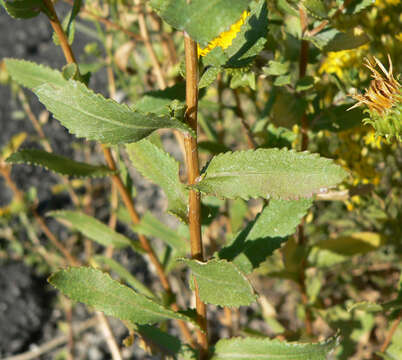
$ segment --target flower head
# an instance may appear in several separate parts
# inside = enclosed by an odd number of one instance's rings
[[[374,111],[381,115],[385,114],[387,110],[391,108],[401,100],[401,86],[395,78],[394,79],[392,64],[390,57],[388,57],[389,61],[389,70],[387,71],[383,65],[375,56],[373,59],[366,59],[365,67],[369,68],[372,73],[373,80],[371,81],[370,86],[366,91],[364,95],[358,94],[353,96],[353,98],[359,101],[352,107],[350,109],[357,107],[364,104],[368,106],[370,110]],[[376,65],[378,65],[384,74],[382,74],[375,69]]]
[[[208,54],[211,50],[218,46],[224,49],[228,48],[232,43],[232,42],[240,31],[240,30],[246,19],[250,14],[248,11],[244,11],[242,14],[240,19],[230,27],[230,29],[226,31],[221,33],[219,36],[214,39],[203,49],[198,46],[198,53],[200,56],[204,56]]]
[[[367,59],[365,66],[371,71],[373,80],[371,81],[370,86],[363,94],[358,94],[351,96],[358,101],[358,102],[348,110],[363,105],[367,105],[371,117],[364,120],[365,123],[370,123],[375,129],[379,135],[394,136],[400,140],[402,137],[402,85],[394,78],[392,62],[388,55],[389,67],[388,71],[384,66],[377,58]],[[381,72],[376,69],[377,65],[380,68]]]

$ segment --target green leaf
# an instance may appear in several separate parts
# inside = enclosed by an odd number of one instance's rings
[[[165,193],[168,199],[168,211],[181,219],[182,221],[187,222],[187,210],[188,192],[185,187],[180,181],[179,174],[179,163],[167,153],[147,140],[145,139],[139,142],[127,145],[126,148],[130,158],[134,166],[143,176],[161,187]]]
[[[357,232],[352,234],[335,238],[324,240],[316,244],[317,248],[329,250],[338,254],[350,256],[361,254],[376,250],[380,247],[385,244],[385,238],[380,234],[372,232]]]
[[[73,20],[71,20],[72,13],[70,12],[64,19],[62,22],[62,27],[67,38],[69,46],[70,44],[71,46],[74,40],[75,32],[75,24]],[[54,44],[59,46],[60,45],[60,41],[56,32],[54,32],[52,37]]]
[[[310,41],[317,47],[325,52],[334,51],[339,51],[353,49],[363,45],[367,43],[370,39],[366,33],[359,34],[357,35],[351,30],[347,32],[342,32],[336,29],[329,29],[323,31],[319,33],[313,37],[308,37],[305,39]]]
[[[41,65],[29,61],[7,58],[4,60],[8,72],[14,81],[23,86],[32,89],[46,83],[58,84],[62,85],[65,84],[65,80],[60,72],[52,69],[48,67]]]
[[[354,1],[346,7],[346,14],[357,14],[362,11],[369,7],[375,3],[375,0],[361,0],[357,1]]]
[[[199,82],[199,87],[200,89],[208,86],[212,84],[216,79],[218,75],[221,71],[221,68],[219,67],[209,66],[211,67],[208,67],[204,73],[203,73]]]
[[[144,113],[151,113],[161,115],[169,115],[169,106],[174,100],[178,100],[184,104],[185,102],[185,83],[181,82],[174,85],[163,90],[151,91],[144,94],[141,98],[136,104],[132,106],[132,109]]]
[[[306,8],[310,14],[319,19],[326,19],[328,16],[328,11],[325,4],[322,0],[304,0],[303,3]]]
[[[139,224],[133,226],[133,230],[138,233],[149,237],[151,236],[159,239],[163,241],[168,245],[179,252],[182,256],[188,252],[189,248],[187,240],[179,236],[179,234],[161,222],[149,212],[146,212],[142,217]]]
[[[236,233],[240,230],[244,221],[244,219],[248,211],[248,207],[246,202],[241,199],[237,199],[233,201],[231,201],[229,209],[229,217],[231,229],[231,232],[235,234]]]
[[[140,252],[143,252],[142,248],[137,245],[130,239],[116,232],[112,229],[95,218],[78,211],[73,211],[64,210],[60,211],[53,211],[47,214],[60,220],[64,220],[71,224],[71,226],[81,232],[85,236],[94,241],[104,246],[113,246],[117,248],[122,248],[132,246],[137,250],[141,249]]]
[[[350,311],[357,310],[361,310],[367,312],[379,312],[384,310],[383,306],[380,304],[375,303],[367,301],[361,301],[363,302],[359,302],[350,304],[347,305],[347,311],[352,312]]]
[[[115,317],[133,324],[150,324],[169,319],[176,319],[195,323],[192,319],[186,316],[168,309],[139,293],[120,283],[101,271],[92,268],[83,267],[77,268],[69,268],[55,272],[50,276],[48,281],[55,287],[68,297],[75,301],[84,303],[91,307],[108,315]]]
[[[37,94],[40,100],[69,131],[79,137],[84,137],[90,140],[97,140],[104,143],[117,144],[135,142],[147,136],[157,129],[162,128],[173,128],[181,130],[195,134],[187,125],[176,118],[168,115],[159,116],[151,113],[146,114],[139,111],[134,111],[125,105],[103,98],[100,94],[96,94],[90,90],[83,84],[77,81],[64,79],[61,73],[34,63],[10,59],[6,59],[6,67],[15,81],[31,89]]]
[[[230,359],[253,360],[257,359],[276,360],[326,360],[338,344],[338,338],[331,338],[324,342],[318,343],[298,343],[275,340],[256,338],[241,338],[221,339],[216,345],[211,360],[225,360]]]
[[[271,200],[270,202],[257,217],[255,221],[249,223],[247,227],[235,238],[231,244],[223,248],[219,252],[219,258],[234,262],[244,273],[249,273],[260,265],[269,256],[285,242],[287,236],[292,235],[312,204],[312,200],[307,199],[297,201]]]
[[[24,149],[13,154],[7,158],[6,162],[14,164],[29,164],[43,167],[51,171],[64,175],[76,177],[103,177],[114,173],[110,169],[104,166],[97,166],[72,160],[63,156],[58,155],[41,150],[35,149]]]
[[[310,197],[316,193],[322,193],[341,182],[348,174],[339,166],[334,164],[332,160],[321,158],[316,154],[305,152],[297,152],[284,149],[258,149],[245,151],[230,152],[213,157],[195,186],[193,187],[204,193],[227,198],[240,198],[247,199],[255,197],[291,199]]]
[[[97,262],[106,265],[120,277],[120,279],[132,287],[138,292],[150,298],[157,298],[143,283],[138,280],[125,268],[120,264],[114,260],[105,256],[98,255],[93,258]]]
[[[256,300],[256,296],[252,287],[247,279],[234,264],[226,261],[214,259],[204,263],[197,260],[182,259],[180,260],[189,266],[197,282],[200,299],[206,303],[223,306],[234,307],[245,305],[249,305]]]
[[[264,74],[269,75],[275,76],[284,75],[289,72],[290,62],[282,62],[278,61],[270,60],[268,66],[269,67],[264,67],[263,70]]]
[[[245,24],[242,26],[240,31],[232,42],[231,46],[224,50],[224,51],[230,59],[226,65],[228,67],[244,67],[250,64],[263,49],[267,40],[268,26],[268,13],[266,0],[259,0],[256,4],[251,6],[250,14],[246,20]]]
[[[156,350],[164,354],[172,356],[174,359],[187,360],[197,360],[197,351],[193,349],[189,346],[181,343],[179,339],[163,331],[155,326],[141,325],[136,328],[137,333],[145,340],[147,344],[151,344],[152,349]]]
[[[207,54],[203,58],[204,65],[211,65],[218,68],[220,67],[231,68],[243,68],[248,66],[265,46],[268,29],[268,15],[266,2],[265,0],[262,0],[252,3],[250,14],[246,19],[239,32],[233,40],[231,45],[224,50],[219,46],[215,47]],[[241,78],[241,73],[236,76]]]
[[[75,28],[75,23],[74,21],[76,17],[79,13],[82,4],[82,0],[74,0],[73,8],[72,9],[69,15],[67,15],[63,21],[62,25],[65,32],[67,36],[69,44],[71,45],[72,44],[74,40]],[[60,45],[60,43],[58,37],[56,33],[54,33],[53,36],[53,40],[56,45]]]
[[[201,0],[192,0],[190,4],[187,4],[187,0],[151,0],[150,4],[163,20],[176,29],[186,31],[190,37],[199,43],[204,48],[207,44],[221,33],[229,29],[231,25],[239,19],[243,11],[246,10],[250,0],[237,0],[234,2],[231,0],[213,0],[209,1]]]
[[[4,0],[0,0],[2,5],[10,16],[15,18],[26,19],[36,17],[43,9],[44,5],[42,0],[16,0],[12,1]]]
[[[89,140],[96,140],[103,143],[114,144],[128,143],[137,141],[149,135],[155,130],[162,128],[173,128],[193,133],[191,129],[184,123],[176,119],[169,116],[160,116],[150,113],[146,114],[132,110],[127,106],[116,102],[112,100],[107,100],[102,96],[91,91],[83,84],[73,80],[68,80],[63,85],[55,84],[44,84],[33,89],[39,99],[54,116],[72,133],[79,137],[84,137]]]
[[[295,88],[297,92],[300,92],[305,91],[314,87],[314,78],[311,76],[305,76],[297,81]]]

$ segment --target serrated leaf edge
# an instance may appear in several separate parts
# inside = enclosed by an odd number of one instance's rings
[[[331,163],[336,166],[336,164],[333,159],[322,157],[317,153],[312,153],[308,151],[304,151],[300,152],[293,149],[283,148],[260,148],[256,149],[231,151],[219,154],[210,159],[201,171],[200,176],[196,179],[196,183],[193,185],[187,185],[186,187],[190,190],[195,190],[205,195],[212,195],[219,198],[224,199],[236,199],[240,198],[246,201],[252,199],[263,198],[260,196],[220,196],[217,194],[208,193],[197,188],[198,183],[202,182],[203,178],[207,175],[207,170],[209,165],[212,160],[218,158],[231,155],[235,153],[237,154],[251,152],[256,152],[270,150],[275,150],[278,152],[286,152],[295,153],[306,154],[312,158],[312,159],[319,158],[327,163]],[[307,195],[302,197],[283,197],[273,194],[268,199],[288,200],[292,200],[311,199],[314,195],[319,194],[327,193],[331,189],[335,188],[335,186],[331,186],[324,189],[319,189],[319,191],[314,191]],[[345,174],[345,178],[350,174],[346,169],[339,167]]]
[[[99,272],[106,276],[111,280],[119,287],[123,289],[127,289],[135,294],[140,294],[137,293],[131,288],[127,286],[112,278],[110,274],[100,269],[96,269],[89,266],[85,266],[77,267],[69,266],[58,270],[47,278],[47,281],[53,286],[64,294],[64,292],[60,289],[56,285],[52,283],[52,279],[56,273],[57,274],[61,272],[66,273],[71,269],[76,269],[86,271],[95,272]],[[143,294],[140,295],[143,296],[149,301],[152,302],[166,310],[173,313],[177,314],[178,316],[177,320],[180,320],[179,317],[183,317],[181,320],[190,322],[198,326],[196,322],[192,319],[170,309],[166,308]],[[76,300],[68,295],[64,295],[76,302],[80,302],[94,309],[97,309],[97,307],[88,304],[80,300]],[[131,322],[131,320],[127,319],[120,319],[126,321]],[[153,324],[153,322],[149,322],[148,324]],[[117,317],[112,315],[110,316]]]

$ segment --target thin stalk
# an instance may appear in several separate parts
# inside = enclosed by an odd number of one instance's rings
[[[58,37],[60,41],[60,46],[61,46],[67,62],[69,64],[77,62],[71,48],[67,40],[63,29],[51,0],[43,0],[44,3],[48,10],[50,14],[49,20],[53,29]]]
[[[240,117],[241,123],[245,132],[249,149],[253,149],[257,148],[257,144],[253,136],[252,131],[252,130],[246,120],[246,118],[243,110],[241,104],[240,96],[238,90],[233,88],[233,92],[236,104],[236,112],[239,117]]]
[[[141,11],[137,14],[138,18],[138,22],[141,36],[144,40],[144,44],[150,57],[159,88],[161,89],[165,89],[167,85],[166,86],[166,81],[160,64],[158,60],[155,52],[152,46],[151,41],[147,27],[145,19],[144,11]],[[140,6],[142,2],[139,0],[134,0],[135,5]]]
[[[197,131],[198,90],[198,67],[197,44],[185,33],[184,35],[185,47],[186,79],[186,103],[187,107],[186,116],[186,121],[196,133]],[[200,193],[194,190],[189,190],[189,226],[190,232],[191,254],[192,258],[204,262],[201,232],[201,210]],[[200,349],[200,359],[207,359],[208,355],[207,315],[206,306],[200,299],[197,282],[194,278],[197,319],[197,321],[201,329],[197,331],[197,336]],[[188,183],[191,185],[195,183],[199,175],[199,165],[197,139],[188,134],[184,136],[184,141],[186,157],[186,163],[188,178]]]
[[[387,335],[385,340],[380,349],[380,352],[384,354],[389,345],[392,339],[394,334],[402,320],[402,309],[399,313],[398,317],[395,319]]]
[[[108,320],[105,315],[101,312],[96,312],[96,315],[99,322],[99,327],[107,343],[112,356],[112,360],[121,360],[123,359],[121,351],[117,343],[110,325]]]

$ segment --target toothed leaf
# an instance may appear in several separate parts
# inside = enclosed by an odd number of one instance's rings
[[[276,360],[288,359],[297,360],[326,360],[338,344],[338,338],[334,337],[324,342],[316,343],[299,343],[250,337],[248,338],[241,338],[221,339],[216,345],[211,360],[237,359],[244,360],[253,360],[257,359]]]
[[[82,302],[93,308],[106,314],[134,324],[151,324],[168,319],[177,319],[194,323],[189,317],[173,311],[161,305],[113,279],[107,274],[95,269],[86,267],[69,268],[58,271],[50,276],[49,282],[67,296],[73,300],[78,302]]]
[[[346,171],[328,159],[306,152],[296,152],[285,149],[259,149],[246,151],[230,152],[213,157],[195,186],[193,187],[205,193],[226,198],[241,198],[246,199],[258,197],[269,198],[293,199],[310,197],[315,193],[323,192],[341,182],[346,176]]]
[[[150,4],[163,20],[176,29],[185,31],[189,34],[191,38],[198,42],[203,48],[222,32],[229,30],[230,26],[236,22],[240,17],[243,11],[246,10],[250,0],[211,0],[207,1],[203,0],[192,0],[190,4],[187,4],[187,0],[151,0]]]
[[[61,72],[55,70],[45,66],[28,61],[8,58],[3,61],[5,61],[7,71],[14,81],[21,85],[30,89],[32,89],[43,84],[48,83],[57,84],[61,85],[65,84],[65,80]]]
[[[162,128],[173,128],[185,131],[192,132],[186,124],[168,116],[160,116],[150,113],[146,114],[134,111],[128,107],[111,100],[107,100],[99,94],[96,94],[90,90],[83,84],[74,80],[70,80],[61,86],[57,84],[44,84],[33,89],[39,99],[54,116],[72,133],[79,137],[84,137],[89,140],[96,140],[103,143],[114,144],[128,143],[137,141],[149,135],[155,130]]]
[[[27,19],[35,17],[44,9],[44,5],[42,0],[16,0],[12,1],[6,0],[0,0],[1,4],[10,16],[14,18]]]
[[[249,305],[256,300],[256,296],[252,287],[247,279],[234,264],[223,260],[211,260],[205,263],[196,260],[182,259],[179,260],[187,264],[191,269],[197,283],[201,300],[206,303],[223,306],[234,307],[245,305]]]
[[[179,174],[179,166],[178,162],[162,149],[156,146],[149,141],[145,139],[139,142],[127,145],[126,148],[130,158],[134,166],[143,176],[161,187],[167,196],[168,202],[168,211],[177,216],[183,221],[187,222],[187,210],[188,192],[185,187],[180,181]]]
[[[40,166],[56,173],[69,176],[78,177],[103,177],[114,173],[110,169],[104,166],[97,166],[72,160],[66,157],[47,152],[42,150],[34,149],[25,149],[12,154],[6,161],[6,162],[14,164],[27,164]]]

